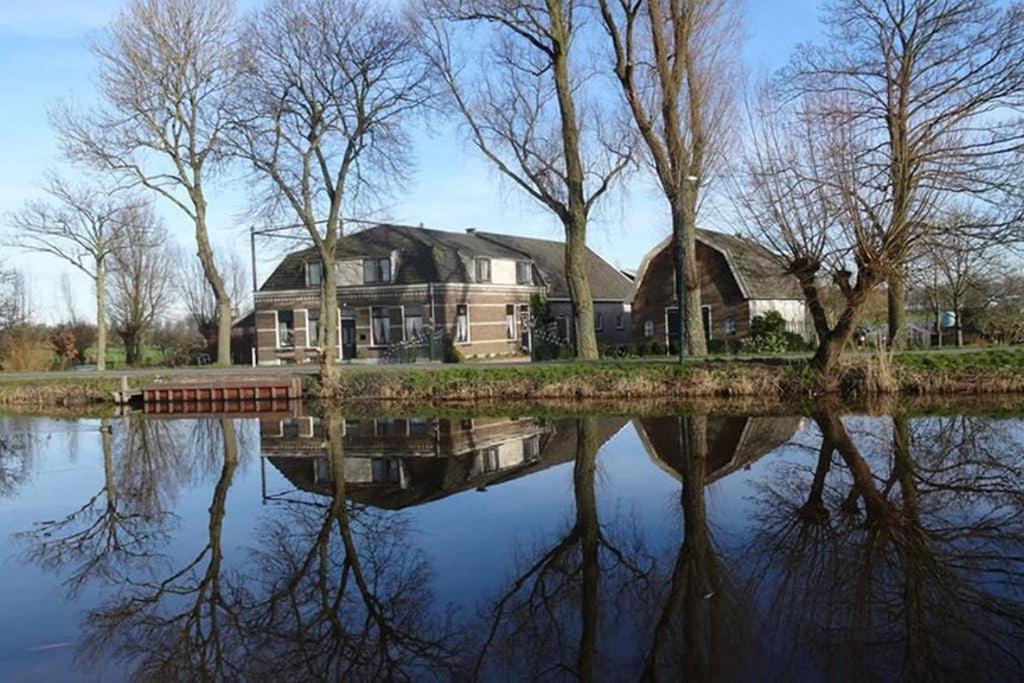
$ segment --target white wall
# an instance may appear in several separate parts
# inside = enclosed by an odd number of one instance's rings
[[[805,302],[794,300],[750,300],[750,314],[752,318],[772,310],[778,311],[787,322],[787,326],[790,331],[804,334],[807,318]]]

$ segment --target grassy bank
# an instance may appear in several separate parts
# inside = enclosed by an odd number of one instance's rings
[[[393,402],[404,404],[464,404],[469,403],[614,401],[668,403],[707,399],[724,399],[741,402],[796,404],[823,396],[826,391],[805,359],[791,357],[770,359],[717,359],[680,365],[663,361],[556,362],[530,365],[448,366],[352,366],[341,369],[336,383],[322,388],[311,378],[307,380],[307,395],[338,403]],[[851,401],[883,396],[969,396],[1024,393],[1024,350],[986,350],[963,353],[910,352],[895,356],[852,355],[843,361],[835,385],[841,398]],[[21,380],[0,375],[0,405],[52,406],[109,403],[121,380],[115,373],[101,377],[65,373],[41,379]],[[173,379],[199,379],[217,370],[180,371],[162,373]],[[155,379],[157,374],[131,377],[130,386],[139,388]]]
[[[111,404],[113,400],[113,393],[120,390],[120,379],[116,377],[77,377],[69,375],[45,379],[16,380],[0,376],[0,405],[21,406],[84,406],[96,404]],[[148,378],[133,378],[130,383],[130,387],[140,387],[153,379]]]
[[[685,400],[704,398],[751,399],[790,402],[812,399],[828,393],[805,359],[712,360],[678,365],[662,362],[638,362],[558,363],[503,367],[448,367],[429,370],[392,368],[376,371],[342,372],[334,385],[324,388],[323,397],[336,402],[382,401],[455,403],[485,401],[528,401]],[[890,395],[944,396],[1024,393],[1024,352],[999,350],[956,354],[909,353],[896,356],[852,356],[843,362],[835,385],[843,398],[856,399]]]

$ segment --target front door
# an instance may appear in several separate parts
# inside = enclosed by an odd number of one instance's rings
[[[342,359],[350,360],[356,357],[356,327],[354,318],[343,318],[341,321],[341,347]]]

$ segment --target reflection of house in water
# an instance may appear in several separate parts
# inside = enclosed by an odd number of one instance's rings
[[[706,423],[706,445],[705,484],[709,484],[753,462],[791,440],[802,424],[802,417],[747,416],[711,415],[703,419],[672,417],[640,418],[634,421],[635,428],[651,459],[669,474],[678,479],[683,468],[683,456],[681,429],[685,419],[688,427]]]
[[[577,420],[545,420],[525,418],[472,418],[460,419],[394,418],[346,420],[343,443],[347,497],[353,501],[390,509],[399,509],[439,499],[460,491],[489,486],[557,464],[574,460],[577,444]],[[300,417],[283,421],[261,421],[261,453],[298,489],[329,495],[333,492],[325,430],[319,417]],[[598,419],[598,447],[627,424],[623,418]]]

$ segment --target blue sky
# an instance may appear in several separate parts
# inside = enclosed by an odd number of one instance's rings
[[[94,74],[87,46],[122,4],[117,0],[0,0],[0,215],[6,231],[6,214],[39,193],[38,186],[46,169],[61,168],[54,138],[45,115],[53,104],[65,98],[87,103],[92,97]],[[447,229],[479,228],[545,238],[560,238],[561,228],[552,217],[498,178],[485,161],[458,136],[454,126],[436,123],[430,131],[417,130],[413,140],[418,169],[406,191],[393,199],[387,217],[395,221]],[[669,233],[662,198],[641,177],[608,203],[592,223],[588,243],[610,261],[622,267],[636,267],[644,253]],[[784,63],[797,43],[819,37],[818,0],[747,0],[744,57],[748,71],[755,74],[775,69]],[[91,309],[90,281],[54,258],[18,253],[4,246],[4,257],[25,273],[35,307],[45,322],[58,322],[65,314],[58,292],[61,275],[66,272],[71,276],[79,314],[88,316]],[[214,239],[220,248],[237,249],[248,259],[247,226],[239,217],[245,212],[246,198],[237,179],[226,178],[212,191],[210,221]],[[173,236],[187,248],[191,245],[191,228],[186,218],[165,205],[157,204]],[[270,273],[274,259],[268,253],[257,267],[261,279]],[[239,3],[242,8],[256,4],[251,0]]]

